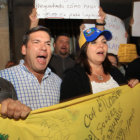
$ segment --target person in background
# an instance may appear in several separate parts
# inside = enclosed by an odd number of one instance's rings
[[[136,45],[136,47],[138,55],[140,56],[140,37],[138,36],[132,36],[132,27],[135,21],[134,20],[133,16],[129,16],[131,17],[126,18],[124,21],[126,29],[128,35],[127,39],[128,37],[127,43],[137,44]]]
[[[79,55],[77,62],[77,65],[73,68],[65,73],[65,76],[62,82],[61,87],[61,91],[60,100],[62,101],[81,96],[87,94],[93,94],[109,89],[114,88],[126,83],[126,81],[124,77],[120,71],[116,68],[112,66],[107,57],[106,57],[108,49],[107,41],[111,40],[112,36],[111,32],[107,30],[103,30],[103,31],[99,30],[96,28],[91,28],[86,30],[81,33],[79,40],[79,44],[81,49]]]
[[[54,52],[51,59],[49,63],[49,66],[53,71],[55,73],[61,78],[63,78],[64,74],[64,70],[65,71],[73,67],[75,64],[74,58],[70,55],[70,38],[68,34],[63,33],[58,35],[57,35],[54,41],[53,47],[54,45]]]
[[[31,110],[32,110],[53,105],[59,103],[60,99],[60,91],[61,79],[48,68],[48,64],[51,58],[51,38],[49,29],[45,27],[41,26],[37,26],[27,31],[23,38],[23,44],[21,50],[24,59],[21,60],[19,64],[13,67],[6,69],[0,71],[0,77],[6,79],[12,83],[16,91],[18,99],[21,103],[16,105],[16,102],[10,99],[7,99],[2,102],[1,113],[8,116],[13,117],[14,117],[16,112],[16,118],[24,117],[22,115],[25,111],[27,116]],[[22,108],[22,104],[26,105],[26,108]]]
[[[118,59],[117,55],[116,55],[112,53],[107,53],[107,56],[112,65],[119,69],[124,76],[125,74],[125,72],[126,66],[122,64],[120,64]]]
[[[118,68],[118,66],[119,64],[117,55],[116,55],[112,53],[107,53],[107,56],[112,65]]]
[[[127,82],[128,80],[130,85],[132,88],[134,84],[135,86],[135,83],[140,81],[140,57],[137,58],[128,64],[127,68],[126,69],[126,73],[125,78],[126,76]],[[135,80],[136,78],[137,80],[138,81]]]
[[[54,48],[54,52],[50,61],[49,66],[52,70],[55,73],[61,78],[63,78],[64,71],[65,71],[70,68],[74,66],[75,64],[74,58],[70,54],[70,38],[69,34],[65,33],[60,33],[57,35],[56,36],[54,40],[53,46]],[[37,9],[33,8],[31,14],[29,15],[30,23],[30,28],[32,28],[38,25],[39,21],[39,19],[37,19],[37,15],[36,10]]]

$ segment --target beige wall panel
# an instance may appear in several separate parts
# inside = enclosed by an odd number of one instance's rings
[[[1,9],[0,10],[0,69],[4,69],[5,66],[8,61],[9,61],[10,57],[9,37],[9,32],[8,17],[8,8],[6,7]]]

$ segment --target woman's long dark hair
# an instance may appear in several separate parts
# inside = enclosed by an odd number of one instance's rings
[[[81,65],[90,76],[92,72],[91,73],[91,68],[89,62],[88,63],[87,50],[89,42],[85,42],[85,43],[81,48],[77,58],[77,63]],[[106,57],[103,63],[102,62],[104,73],[107,74],[108,74],[110,70],[111,66],[111,64],[107,57]]]

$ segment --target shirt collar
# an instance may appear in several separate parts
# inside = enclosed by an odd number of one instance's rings
[[[31,73],[32,74],[24,64],[24,60],[22,58],[19,63],[19,64],[25,72]],[[47,67],[43,77],[43,79],[48,77],[51,73],[51,69]]]

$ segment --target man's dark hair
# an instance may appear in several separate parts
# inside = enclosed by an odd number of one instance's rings
[[[90,76],[91,74],[91,68],[89,62],[88,63],[87,50],[89,42],[86,42],[81,48],[81,49],[77,58],[77,63],[81,65]],[[107,74],[109,73],[111,66],[111,64],[107,57],[106,57],[102,64],[103,65],[104,73]]]
[[[50,38],[51,36],[51,34],[49,29],[43,26],[38,26],[33,28],[32,28],[26,32],[24,36],[23,37],[23,45],[27,45],[27,43],[29,39],[29,35],[32,33],[39,31],[44,31],[49,34]]]
[[[70,38],[70,35],[66,33],[59,33],[61,34],[57,34],[54,39],[54,43],[56,43],[57,39],[61,36],[65,36],[69,38]]]

